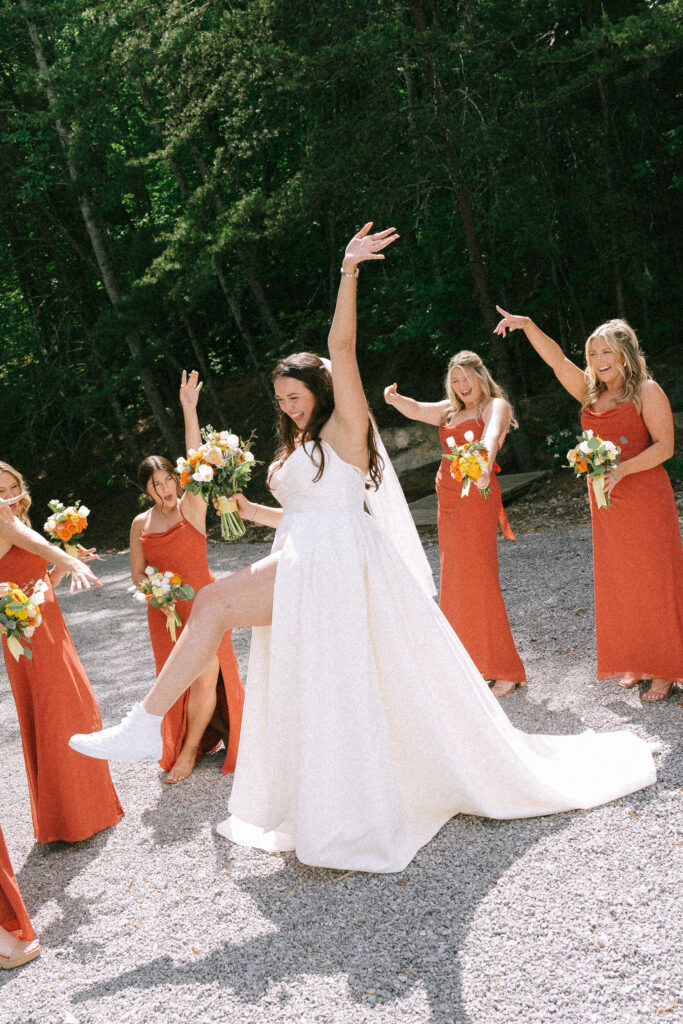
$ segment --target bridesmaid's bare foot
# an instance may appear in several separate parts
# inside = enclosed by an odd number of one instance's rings
[[[637,685],[640,680],[634,674],[627,673],[620,678],[618,685],[625,689],[629,689]]]
[[[653,679],[651,683],[650,687],[646,693],[642,695],[642,701],[653,702],[667,699],[671,694],[675,685],[674,682],[663,679]]]
[[[182,749],[172,768],[169,771],[164,781],[169,784],[174,784],[188,778],[192,773],[197,761],[198,747],[189,747],[186,743]]]
[[[506,696],[512,693],[518,686],[522,687],[526,685],[525,681],[519,683],[506,680],[496,680],[491,690],[491,693],[498,698]]]

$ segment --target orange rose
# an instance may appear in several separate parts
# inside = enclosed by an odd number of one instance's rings
[[[190,480],[190,474],[187,469],[183,469],[180,478],[180,485],[184,488]]]
[[[180,585],[182,581],[180,576],[176,574],[174,574],[171,578],[171,583],[175,585]]]

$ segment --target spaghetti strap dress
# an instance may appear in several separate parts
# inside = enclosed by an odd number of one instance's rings
[[[203,587],[216,580],[207,563],[207,538],[183,517],[180,522],[159,534],[143,530],[141,537],[142,548],[147,565],[176,573],[197,592]],[[229,741],[222,769],[223,775],[233,772],[236,764],[244,700],[244,690],[231,640],[231,630],[224,634],[217,653],[220,667],[217,686],[217,706],[225,723],[229,726]],[[172,768],[181,751],[187,730],[188,689],[162,718],[163,753],[159,764],[166,772]],[[147,607],[148,621],[157,675],[161,670],[174,647],[163,611]],[[221,737],[215,729],[208,725],[200,744],[198,753],[199,757],[216,749],[221,744]],[[188,621],[193,603],[191,599],[177,603],[176,608],[183,625]]]
[[[598,679],[604,679],[631,674],[640,679],[659,678],[683,683],[683,550],[675,501],[669,477],[663,465],[625,476],[611,494],[611,508],[597,509],[592,486],[588,486],[592,524],[595,609]],[[645,423],[632,402],[622,402],[599,414],[586,407],[581,415],[582,428],[621,447],[621,462],[627,462],[653,443]]]
[[[31,641],[32,660],[23,656],[15,661],[3,636],[3,653],[18,716],[30,797],[34,833],[39,844],[57,841],[78,842],[117,823],[123,813],[106,762],[98,762],[74,752],[67,743],[74,730],[87,731],[101,728],[101,719],[95,698],[63,617],[47,572],[47,560],[14,545],[0,560],[0,581],[11,581],[24,589],[40,579],[47,583],[41,623]]]
[[[3,833],[0,828],[0,926],[22,940],[31,941],[34,937],[34,931],[20,893],[6,846]]]
[[[489,497],[483,500],[478,489],[472,484],[467,497],[461,497],[462,484],[450,474],[451,461],[443,458],[436,479],[438,503],[438,529],[441,573],[440,607],[484,678],[507,680],[520,683],[525,681],[525,669],[514,643],[500,586],[497,544],[498,523],[507,539],[515,540],[502,505],[500,486],[494,474],[500,471],[496,464],[491,476]],[[453,437],[458,445],[465,443],[465,431],[472,431],[476,440],[480,440],[485,426],[481,420],[470,419],[454,425],[438,427],[444,453],[450,452],[446,438]]]

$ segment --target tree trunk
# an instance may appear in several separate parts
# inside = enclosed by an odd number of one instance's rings
[[[483,324],[490,340],[491,351],[495,367],[495,375],[506,392],[514,408],[519,424],[519,429],[511,432],[510,441],[520,470],[527,470],[533,467],[534,461],[524,423],[514,392],[507,349],[504,341],[500,336],[493,333],[496,322],[495,306],[489,285],[484,256],[476,228],[475,216],[468,189],[462,171],[462,161],[459,147],[451,129],[451,121],[447,98],[443,89],[429,44],[424,43],[424,69],[433,100],[438,121],[443,133],[448,170],[453,186],[464,232],[475,292]],[[413,20],[419,35],[425,40],[427,24],[421,0],[416,0],[411,5]]]
[[[70,179],[76,187],[79,205],[91,246],[93,250],[101,278],[111,304],[115,309],[121,304],[123,296],[116,267],[108,252],[105,237],[97,222],[91,205],[81,181],[70,148],[70,138],[60,117],[57,113],[58,107],[57,97],[48,79],[48,67],[35,24],[27,14],[27,25],[39,69],[45,78],[44,87],[48,102],[54,116],[54,124],[65,158]],[[129,331],[124,335],[130,352],[137,363],[139,375],[147,398],[167,447],[175,451],[179,450],[179,443],[175,429],[150,369],[144,363],[144,346],[137,332]],[[29,11],[29,0],[20,0],[25,12]]]

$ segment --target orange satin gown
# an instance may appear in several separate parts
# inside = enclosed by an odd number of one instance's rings
[[[31,643],[32,661],[23,656],[18,661],[10,654],[3,636],[3,652],[18,715],[31,804],[34,832],[39,844],[57,841],[77,842],[118,823],[123,811],[116,794],[106,762],[85,757],[68,748],[68,739],[75,733],[88,733],[102,728],[98,707],[84,670],[79,660],[46,571],[48,562],[41,557],[13,546],[0,561],[0,581],[11,581],[23,588],[42,578],[49,584],[42,610],[42,623],[36,630]]]
[[[515,539],[503,511],[500,487],[495,477],[497,466],[491,476],[491,491],[487,499],[483,499],[473,481],[468,497],[461,497],[462,484],[451,476],[449,460],[443,459],[436,478],[438,502],[438,528],[441,572],[440,607],[484,678],[525,682],[525,670],[514,643],[500,587],[497,546],[497,529],[499,521],[506,537]],[[456,425],[438,427],[445,454],[450,451],[445,439],[451,435],[459,445],[465,442],[465,432],[471,430],[476,440],[480,440],[484,429],[483,421],[470,419]]]
[[[162,571],[174,571],[197,592],[215,579],[207,564],[207,538],[185,519],[161,533],[142,532],[141,541],[146,564]],[[227,631],[217,652],[220,666],[217,688],[217,705],[225,723],[229,725],[229,741],[222,770],[223,774],[233,772],[236,764],[244,699],[244,690],[231,640],[231,632]],[[187,730],[187,708],[190,691],[185,691],[163,718],[162,726],[163,752],[160,765],[166,772],[172,768],[180,753]],[[148,621],[157,674],[161,671],[174,646],[162,611],[148,607]],[[222,740],[219,735],[210,725],[205,731],[198,752],[200,756],[216,749]],[[177,603],[176,609],[184,625],[188,621],[193,603],[193,599]]]
[[[0,828],[0,926],[15,935],[19,940],[31,941],[34,937],[34,932],[19,890],[2,832]]]
[[[591,507],[598,679],[605,679],[630,674],[643,679],[658,678],[683,682],[683,551],[674,494],[666,471],[662,465],[624,477],[611,494],[612,506],[607,509],[598,509],[590,482],[588,487]],[[623,402],[599,413],[584,408],[581,419],[582,428],[621,447],[621,461],[627,462],[653,443],[642,417],[631,402]]]

